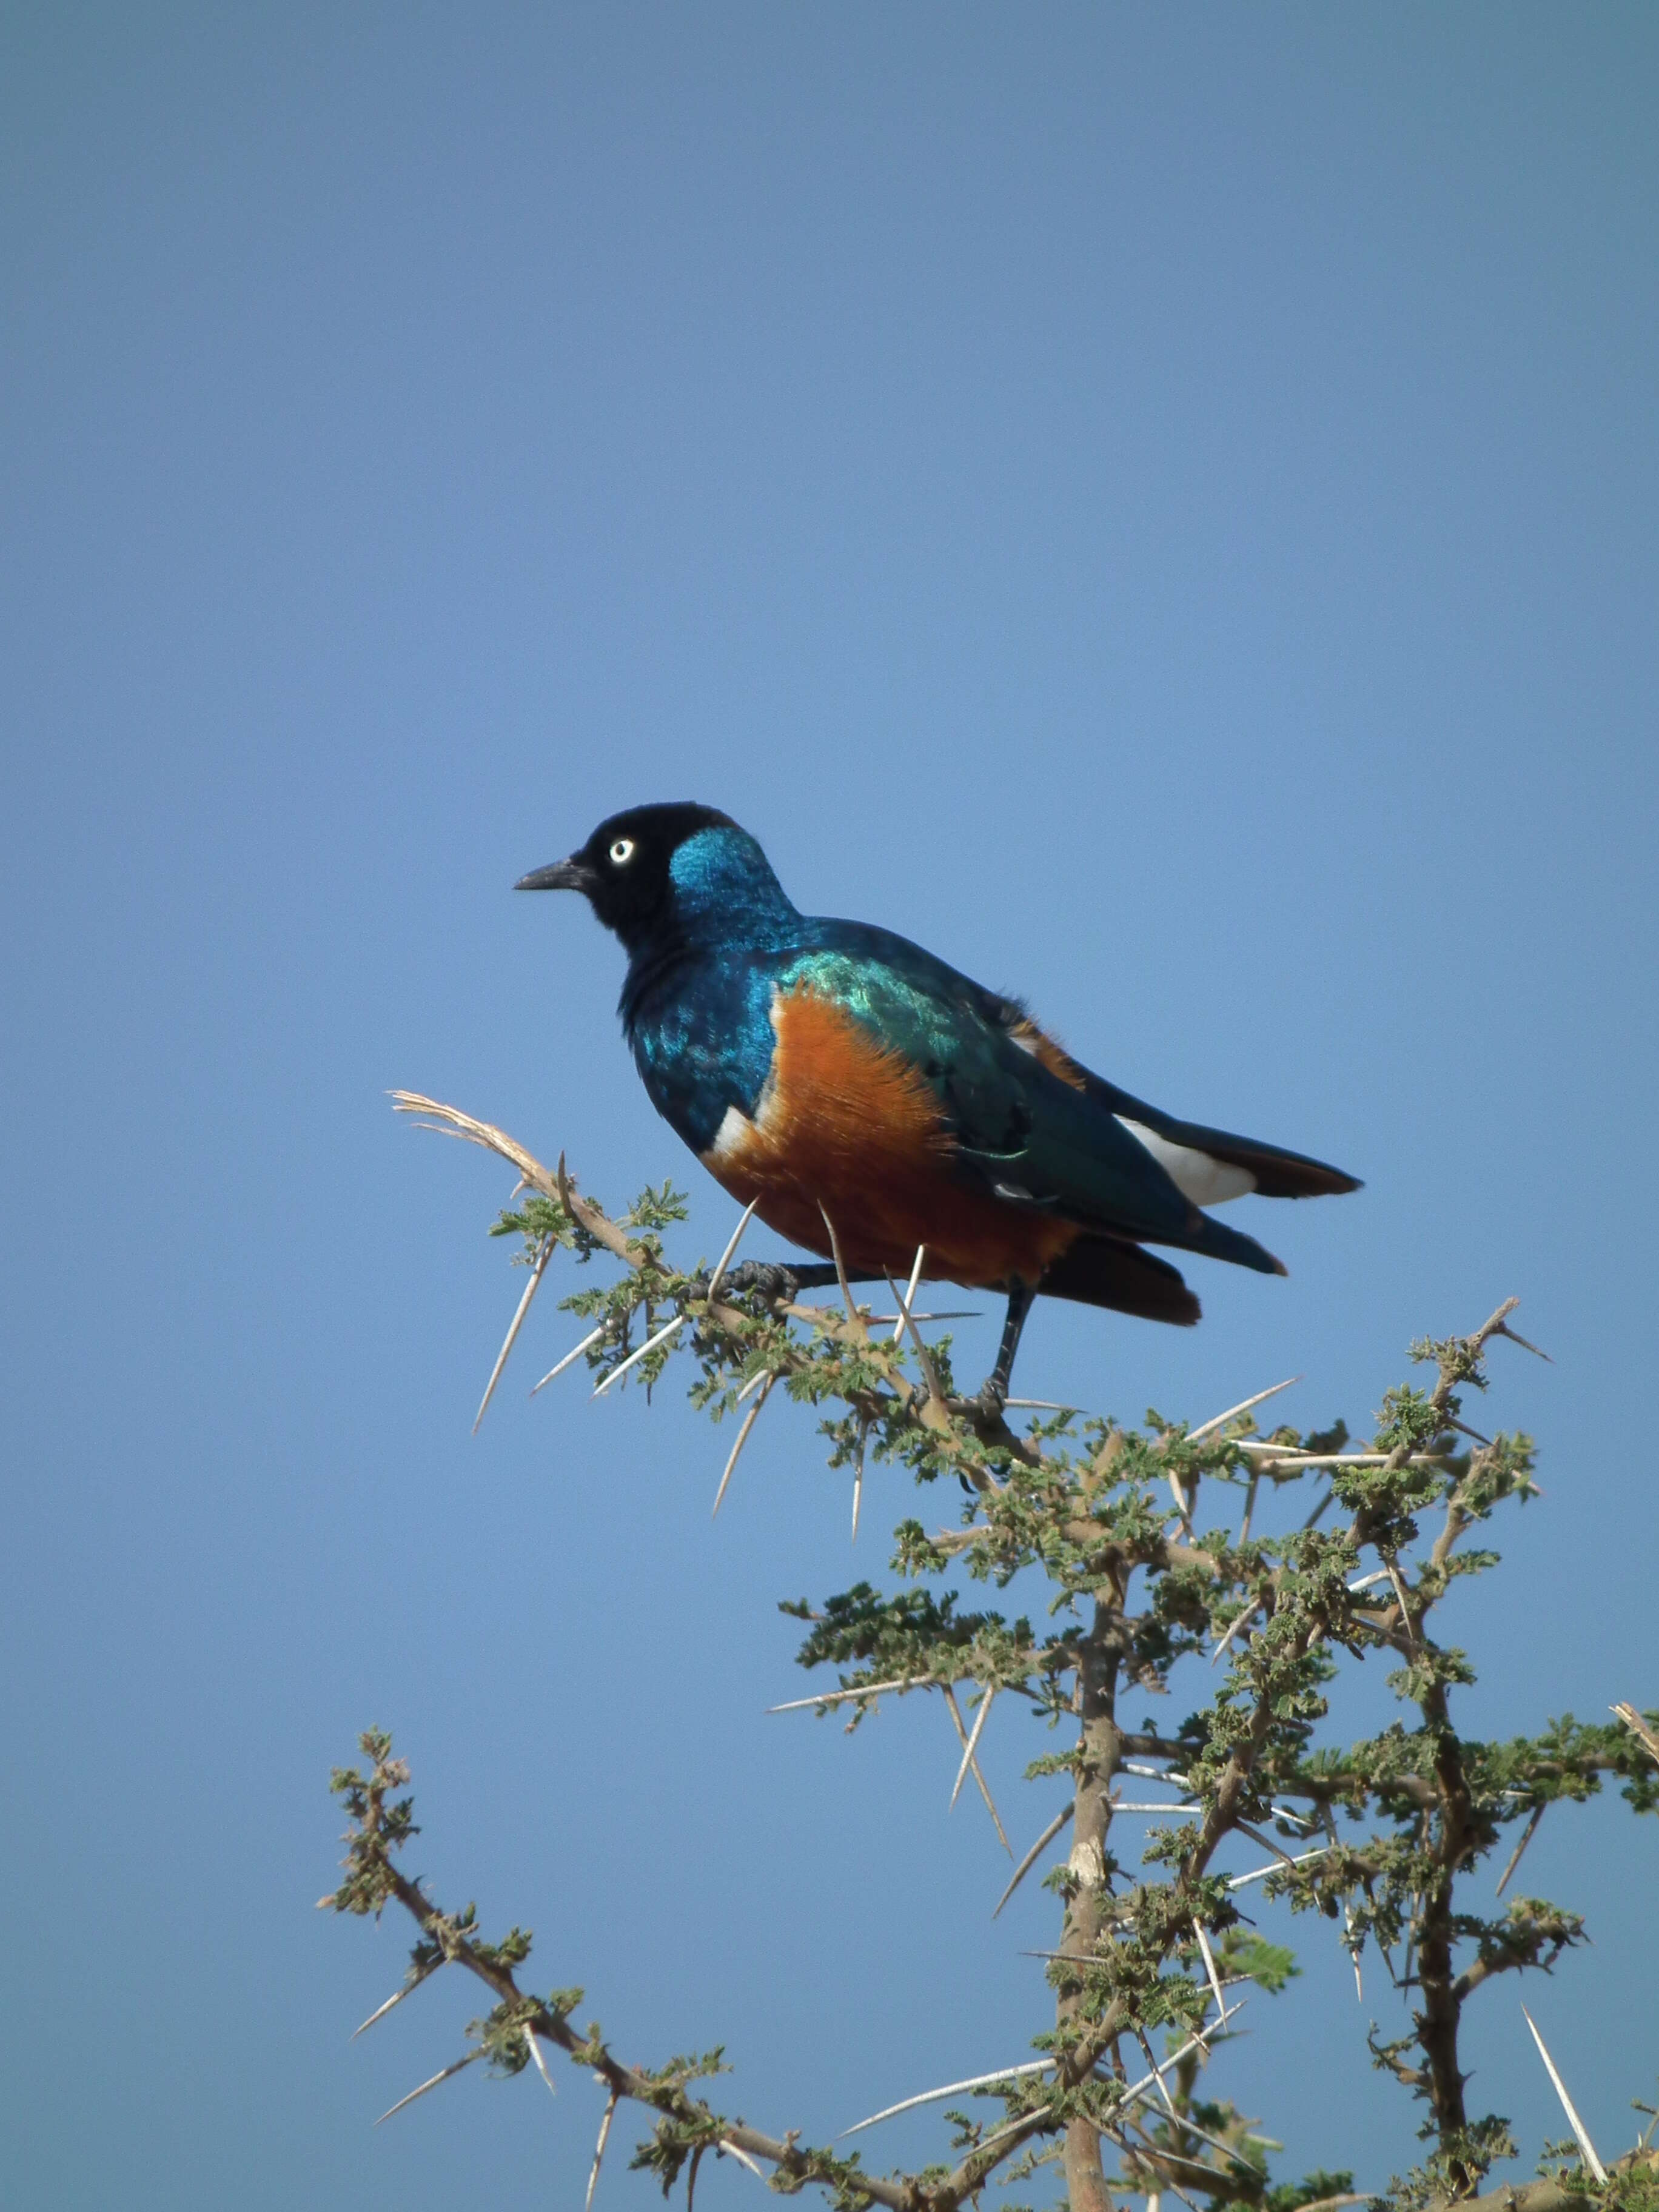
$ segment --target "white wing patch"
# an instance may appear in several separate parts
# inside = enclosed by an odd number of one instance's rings
[[[757,1133],[756,1123],[734,1106],[727,1106],[712,1145],[703,1158],[710,1164],[729,1164],[741,1158]]]
[[[1218,1205],[1256,1189],[1255,1177],[1246,1169],[1218,1159],[1198,1149],[1175,1144],[1146,1126],[1121,1115],[1114,1117],[1150,1152],[1186,1198],[1200,1207]]]

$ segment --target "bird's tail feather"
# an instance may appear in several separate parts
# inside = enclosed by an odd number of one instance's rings
[[[1045,1271],[1040,1287],[1044,1293],[1180,1326],[1192,1326],[1200,1318],[1200,1304],[1176,1267],[1132,1243],[1085,1234]]]
[[[1210,1215],[1200,1212],[1191,1235],[1179,1240],[1178,1249],[1195,1251],[1206,1256],[1246,1267],[1256,1272],[1285,1275],[1289,1273],[1282,1262],[1255,1240]],[[1159,1237],[1158,1242],[1176,1242]]]

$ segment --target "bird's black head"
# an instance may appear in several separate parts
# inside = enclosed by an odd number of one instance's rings
[[[744,935],[755,924],[794,915],[757,842],[722,811],[690,802],[647,805],[606,818],[571,858],[526,875],[515,887],[521,890],[574,889],[587,896],[599,920],[617,934],[631,954],[667,939],[708,934]]]

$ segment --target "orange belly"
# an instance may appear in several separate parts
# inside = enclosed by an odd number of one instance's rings
[[[1079,1233],[1074,1225],[962,1187],[951,1176],[952,1142],[927,1083],[907,1061],[879,1047],[843,1009],[807,988],[776,1000],[772,1018],[777,1041],[770,1076],[752,1121],[732,1109],[703,1163],[729,1192],[786,1238],[827,1258],[831,1252],[827,1215],[848,1271],[908,1276],[919,1245],[927,1247],[924,1274],[987,1287],[1019,1279],[1034,1284]]]

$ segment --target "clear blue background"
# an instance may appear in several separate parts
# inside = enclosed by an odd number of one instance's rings
[[[574,902],[514,898],[606,811],[689,794],[735,812],[806,906],[877,919],[1026,993],[1079,1054],[1170,1107],[1306,1147],[1367,1179],[1361,1196],[1306,1209],[1241,1207],[1291,1279],[1195,1268],[1205,1326],[1178,1334],[1081,1311],[1041,1311],[1022,1381],[1135,1417],[1149,1401],[1195,1420],[1292,1371],[1307,1383],[1285,1402],[1362,1427],[1405,1344],[1478,1322],[1507,1292],[1547,1366],[1500,1346],[1491,1418],[1540,1435],[1547,1495],[1501,1539],[1505,1572],[1451,1608],[1485,1660],[1469,1726],[1504,1731],[1658,1692],[1651,1606],[1658,19],[1648,7],[640,9],[11,6],[0,29],[0,683],[4,695],[3,1863],[0,2194],[18,2208],[445,2207],[583,2186],[599,2104],[586,2078],[492,2085],[480,2070],[374,2135],[368,2123],[461,2048],[472,1988],[445,1979],[349,2046],[347,2033],[398,1982],[409,1929],[337,1923],[312,1909],[334,1876],[327,1766],[384,1720],[413,1759],[425,1833],[411,1855],[443,1899],[534,1923],[539,1986],[577,1981],[631,2058],[725,2040],[756,2123],[822,2137],[898,2094],[1015,2059],[1050,2016],[1038,1964],[1019,1954],[1053,1940],[1036,1883],[991,1927],[1007,1863],[971,1802],[946,1817],[955,1753],[936,1708],[897,1705],[851,1741],[762,1709],[801,1692],[775,1600],[883,1573],[885,1529],[912,1502],[890,1474],[853,1553],[809,1417],[769,1412],[717,1523],[709,1522],[724,1443],[671,1392],[589,1404],[575,1376],[528,1404],[526,1388],[578,1332],[546,1292],[476,1442],[467,1430],[520,1281],[483,1233],[508,1178],[393,1123],[393,1084],[502,1121],[613,1203],[668,1174],[696,1212],[679,1249],[712,1253],[734,1210],[654,1120],[615,1032],[617,949]],[[1597,1942],[1530,1994],[1606,2154],[1629,2141],[1627,2099],[1653,2094],[1655,1838],[1615,1802],[1546,1820],[1522,1885],[1587,1910]],[[1307,1973],[1211,2076],[1290,2145],[1285,2167],[1355,2163],[1375,2186],[1414,2156],[1415,2112],[1367,2066],[1362,2033],[1400,2002],[1370,1973],[1360,2005],[1322,1923],[1298,1933]],[[1471,2008],[1472,2098],[1561,2134],[1510,1981]],[[1021,1763],[1047,1747],[999,1711],[987,1756],[1021,1847],[1056,1802]],[[876,2160],[939,2155],[937,2115],[871,2145]],[[600,2203],[647,2205],[620,2126]],[[744,2173],[708,2170],[699,2203],[752,2201]],[[1358,1731],[1382,1713],[1374,1674],[1338,1720]],[[989,1358],[994,1319],[966,1332],[968,1364]]]

